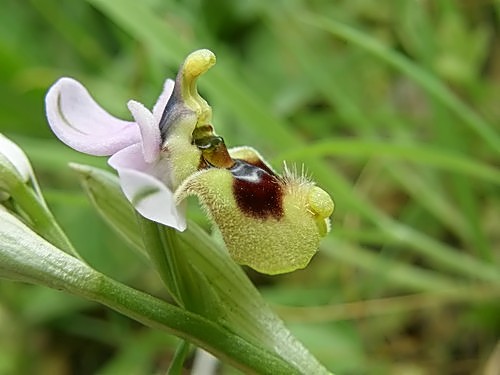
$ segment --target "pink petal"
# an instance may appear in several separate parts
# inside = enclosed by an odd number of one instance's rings
[[[142,149],[145,161],[149,163],[154,162],[159,156],[161,144],[161,138],[159,124],[155,120],[153,114],[140,103],[132,100],[128,102],[128,107],[140,129],[142,140]]]
[[[121,120],[112,116],[99,106],[93,99],[83,85],[71,78],[60,78],[49,90],[46,97],[46,110],[49,123],[56,136],[69,146],[81,152],[99,156],[110,155],[125,147],[141,141],[139,129],[135,123]]]
[[[163,90],[155,105],[153,109],[153,115],[157,124],[159,124],[164,110],[169,99],[172,94],[174,87],[175,83],[172,79],[167,79],[164,83]]]
[[[146,172],[150,169],[152,165],[146,162],[143,154],[142,147],[141,143],[137,143],[121,150],[116,153],[108,159],[108,164],[112,167],[117,170],[125,168],[126,169],[132,169],[141,171]]]
[[[112,167],[117,170],[125,168],[137,170],[148,174],[156,178],[163,183],[169,188],[171,185],[171,164],[169,160],[161,157],[151,163],[146,162],[144,156],[141,143],[137,143],[121,150],[108,159],[108,164]]]
[[[175,203],[174,194],[160,181],[154,177],[145,173],[136,170],[128,169],[118,169],[121,187],[127,198],[141,215],[151,220],[174,228],[183,232],[186,228],[186,222],[184,206],[178,207]]]

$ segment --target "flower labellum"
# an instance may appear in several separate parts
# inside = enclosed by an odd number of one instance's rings
[[[329,230],[329,217],[333,211],[333,202],[327,193],[303,177],[285,168],[284,176],[277,175],[254,149],[247,147],[234,148],[226,151],[221,138],[215,136],[212,147],[205,147],[203,154],[208,166],[186,179],[176,192],[176,199],[180,201],[189,195],[196,195],[218,227],[233,259],[240,264],[247,265],[262,273],[273,274],[288,272],[305,267],[318,249],[320,240]],[[222,159],[223,168],[211,163]]]
[[[215,64],[215,56],[209,50],[198,50],[188,56],[181,67],[175,81],[166,80],[163,92],[151,113],[139,102],[131,101],[127,104],[135,120],[131,122],[116,119],[98,106],[81,84],[71,78],[62,78],[51,87],[46,98],[47,117],[54,132],[63,142],[79,151],[95,155],[110,155],[109,164],[117,170],[124,193],[139,213],[149,219],[182,231],[186,228],[183,200],[190,195],[197,196],[209,216],[220,231],[230,254],[236,262],[249,266],[263,273],[274,274],[289,272],[306,266],[318,249],[320,239],[329,232],[329,218],[335,206],[329,195],[305,177],[289,170],[286,166],[283,175],[278,175],[252,147],[226,148],[223,138],[217,135],[211,122],[212,109],[198,93],[196,84],[199,77]]]

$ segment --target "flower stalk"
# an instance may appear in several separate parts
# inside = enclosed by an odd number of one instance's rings
[[[120,283],[96,271],[81,261],[59,250],[32,231],[18,219],[4,210],[0,209],[0,236],[1,240],[0,253],[0,276],[11,280],[33,283],[64,291],[102,304],[150,327],[164,330],[190,342],[210,352],[246,373],[277,374],[299,374],[300,372],[295,366],[275,353],[240,337],[230,330],[199,315],[167,303],[149,295]]]
[[[176,350],[172,361],[169,367],[166,375],[182,375],[183,368],[183,364],[190,350],[190,345],[186,340],[181,340]]]

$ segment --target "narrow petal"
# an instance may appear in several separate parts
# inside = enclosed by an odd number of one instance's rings
[[[155,105],[153,109],[153,115],[157,124],[159,124],[168,101],[174,90],[175,82],[171,79],[167,79],[164,83],[163,90]]]
[[[141,138],[138,126],[135,123],[121,120],[112,116],[99,106],[93,99],[83,85],[71,78],[61,78],[49,90],[46,97],[46,109],[48,121],[54,133],[67,145],[81,152],[99,156],[110,155],[127,146],[139,142]]]
[[[145,161],[149,163],[154,162],[158,157],[160,152],[161,142],[159,123],[155,121],[153,114],[139,102],[138,102],[132,100],[128,102],[128,107],[140,129],[142,140],[142,149]]]
[[[127,198],[141,215],[151,220],[174,228],[183,232],[186,228],[185,210],[183,205],[179,206],[175,205],[174,195],[163,183],[154,177],[145,173],[136,170],[128,169],[118,169],[121,187]]]

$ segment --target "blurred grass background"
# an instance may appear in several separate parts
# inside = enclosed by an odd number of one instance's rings
[[[293,331],[327,367],[339,374],[499,374],[491,356],[500,337],[500,132],[500,2],[496,0],[389,0],[233,1],[225,0],[150,1],[118,0],[59,1],[55,0],[3,0],[0,15],[0,131],[18,142],[30,156],[50,205],[80,252],[94,267],[126,283],[158,295],[165,295],[154,272],[106,227],[83,196],[76,179],[66,165],[71,160],[105,167],[105,160],[77,154],[57,141],[46,126],[43,105],[45,90],[61,75],[78,78],[104,107],[117,116],[131,118],[124,103],[132,97],[152,107],[165,77],[173,77],[184,56],[196,48],[209,48],[217,54],[218,64],[200,81],[200,90],[214,108],[214,124],[229,146],[253,145],[279,169],[283,159],[306,165],[310,174],[336,201],[332,230],[308,269],[287,275],[271,277],[249,274]],[[0,285],[0,374],[161,374],[168,366],[177,339],[142,327],[97,305],[50,290],[2,281]],[[193,204],[192,218],[204,220]],[[223,374],[237,373],[234,369],[224,368]]]

